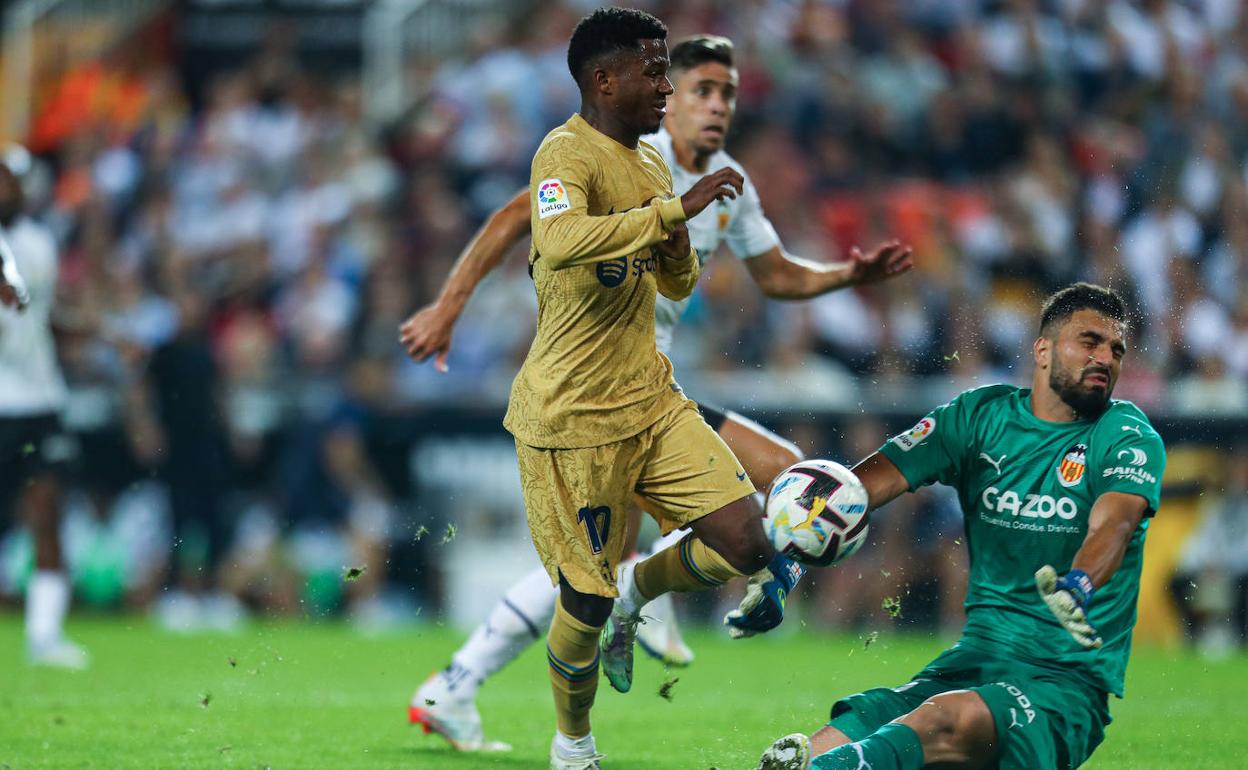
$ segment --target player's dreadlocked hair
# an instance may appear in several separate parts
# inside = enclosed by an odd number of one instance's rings
[[[734,66],[734,46],[729,38],[713,35],[699,35],[682,39],[670,49],[671,71],[684,71],[708,62],[717,62],[729,67]]]
[[[576,27],[569,42],[568,53],[568,65],[573,78],[580,84],[590,64],[601,56],[628,49],[637,50],[639,41],[645,39],[667,39],[667,28],[659,19],[648,13],[640,10],[615,7],[607,7],[598,9],[581,20]]]
[[[1091,309],[1125,325],[1129,323],[1129,316],[1126,304],[1120,295],[1112,289],[1084,282],[1078,282],[1056,292],[1047,299],[1042,308],[1040,323],[1040,336],[1050,336],[1055,326],[1064,322],[1079,310]]]

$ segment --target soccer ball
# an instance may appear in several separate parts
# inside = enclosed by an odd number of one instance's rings
[[[775,550],[800,563],[812,566],[830,566],[853,554],[862,546],[868,532],[867,493],[859,479],[844,466],[828,460],[814,459],[796,463],[777,476],[769,490],[764,512],[764,529]]]

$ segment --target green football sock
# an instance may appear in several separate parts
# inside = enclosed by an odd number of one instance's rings
[[[923,765],[923,750],[917,733],[909,726],[899,723],[889,723],[871,735],[856,743],[845,744],[815,758],[812,764],[812,770],[858,770],[865,767],[874,770],[920,770]]]

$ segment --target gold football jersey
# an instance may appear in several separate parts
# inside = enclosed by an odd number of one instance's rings
[[[672,191],[671,174],[657,149],[643,142],[633,150],[594,129],[578,114],[546,136],[533,159],[530,184],[532,241],[530,267],[538,298],[537,332],[527,357],[513,384],[505,426],[522,443],[541,448],[578,448],[608,444],[637,434],[685,399],[673,379],[671,364],[655,345],[655,292],[677,301],[690,295],[701,270],[694,249],[683,259],[663,259],[652,247],[666,239],[670,231],[685,220],[684,207]]]

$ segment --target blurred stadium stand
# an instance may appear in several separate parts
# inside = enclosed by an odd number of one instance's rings
[[[5,136],[31,145],[47,170],[31,210],[55,229],[63,249],[58,339],[74,396],[65,418],[84,444],[68,528],[82,597],[107,606],[148,605],[168,585],[196,597],[215,584],[258,610],[319,615],[347,609],[366,623],[445,611],[460,623],[476,619],[501,585],[531,564],[510,439],[498,425],[510,381],[530,341],[535,302],[520,254],[483,285],[458,326],[448,375],[406,360],[395,338],[401,319],[430,298],[481,219],[527,182],[529,159],[544,133],[578,107],[564,61],[566,36],[590,2],[212,0],[134,2],[4,2]],[[1137,315],[1133,349],[1117,394],[1143,406],[1173,450],[1167,499],[1150,538],[1139,638],[1178,641],[1187,625],[1243,610],[1246,565],[1182,551],[1190,533],[1248,516],[1242,502],[1248,384],[1248,14],[1236,0],[832,0],[646,3],[678,36],[705,31],[732,36],[741,54],[742,93],[729,149],[745,164],[790,252],[835,260],[850,247],[897,235],[914,245],[918,270],[899,283],[789,304],[765,301],[730,257],[713,261],[676,342],[675,371],[690,393],[760,418],[814,454],[852,461],[863,432],[882,437],[964,387],[1026,376],[1036,308],[1046,292],[1077,278],[1111,284],[1130,297]],[[938,496],[918,503],[917,527],[881,521],[878,552],[862,560],[896,575],[883,591],[912,592],[921,621],[955,626],[947,597],[957,577],[930,556],[956,550],[956,529]],[[807,615],[823,623],[893,623],[872,606],[837,608],[848,565],[812,586]],[[11,591],[23,573],[21,534],[11,532],[0,548],[0,585]],[[357,583],[338,580],[345,565],[369,566]]]

